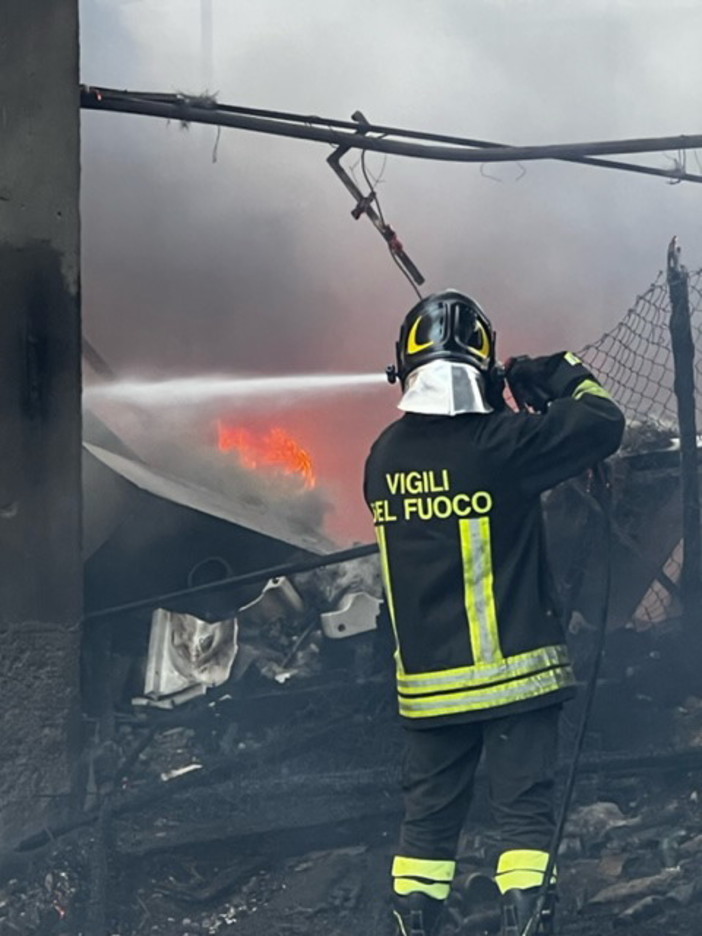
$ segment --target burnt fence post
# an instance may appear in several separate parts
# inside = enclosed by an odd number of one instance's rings
[[[687,269],[680,263],[680,247],[675,236],[669,244],[667,258],[667,279],[671,306],[670,329],[674,368],[674,390],[677,402],[681,455],[681,474],[684,554],[681,575],[681,594],[685,626],[696,634],[702,622],[702,545],[697,448],[695,373],[694,365],[695,351],[691,328]]]

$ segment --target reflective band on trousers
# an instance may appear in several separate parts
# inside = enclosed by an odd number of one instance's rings
[[[459,526],[464,586],[464,598],[473,658],[476,664],[493,662],[501,660],[503,656],[500,646],[493,588],[492,552],[490,530],[490,521],[487,516],[475,519],[460,519]]]
[[[435,881],[452,882],[455,873],[456,862],[452,860],[439,860],[423,859],[400,856],[395,856],[392,867],[392,877],[398,877],[410,875],[426,878]]]
[[[572,685],[576,682],[569,664],[557,668],[544,671],[500,685],[469,690],[461,690],[438,695],[413,697],[399,696],[399,711],[402,716],[410,718],[428,717],[489,709],[534,698]]]
[[[421,892],[437,900],[444,900],[448,897],[451,885],[447,883],[430,883],[412,878],[395,878],[393,887],[396,894],[405,896],[412,893]]]
[[[414,695],[485,686],[495,683],[500,683],[546,669],[568,664],[569,658],[567,647],[562,644],[539,648],[535,650],[502,659],[498,662],[469,665],[452,669],[413,674],[404,673],[397,676],[398,691],[403,695]]]
[[[538,887],[542,884],[549,859],[549,853],[539,850],[510,850],[502,853],[498,862],[495,880],[500,891],[502,893],[514,888],[523,889]],[[555,884],[556,874],[555,868],[551,880]]]
[[[423,859],[400,856],[396,856],[393,862],[392,871],[394,891],[400,895],[405,895],[420,892],[439,900],[447,899],[455,872],[456,865],[455,861]]]

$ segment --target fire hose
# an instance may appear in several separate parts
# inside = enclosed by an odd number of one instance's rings
[[[601,519],[605,544],[604,554],[604,571],[601,604],[595,626],[595,641],[592,668],[586,685],[582,711],[577,727],[574,745],[558,812],[546,867],[533,912],[520,936],[536,936],[541,917],[549,892],[570,808],[604,654],[611,589],[611,546],[612,534],[611,511],[611,482],[607,466],[603,461],[591,468],[589,479],[589,496]],[[549,401],[535,388],[529,387],[529,406],[543,412]],[[529,408],[517,385],[509,384],[509,369],[506,378],[518,408],[524,412]]]
[[[591,470],[589,494],[599,513],[602,521],[605,542],[604,557],[604,570],[601,605],[595,625],[595,641],[592,668],[586,684],[582,712],[578,723],[574,745],[570,760],[544,876],[533,913],[521,936],[535,936],[549,891],[572,799],[604,654],[611,587],[611,484],[606,464],[600,463]]]

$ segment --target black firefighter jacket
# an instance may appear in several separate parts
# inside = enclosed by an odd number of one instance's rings
[[[564,381],[561,373],[549,389],[555,398],[545,414],[517,413],[507,409],[487,414],[431,416],[408,413],[385,429],[374,443],[366,463],[364,493],[373,516],[379,546],[385,594],[396,643],[396,667],[400,714],[408,727],[433,727],[441,723],[491,718],[560,701],[572,696],[574,681],[547,561],[540,501],[541,493],[591,466],[617,449],[625,426],[622,413],[579,361]]]

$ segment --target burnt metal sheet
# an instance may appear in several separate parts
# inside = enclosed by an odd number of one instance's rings
[[[250,497],[237,500],[170,476],[154,469],[142,462],[122,456],[90,443],[84,443],[84,448],[95,458],[126,481],[151,495],[241,527],[309,552],[324,554],[334,551],[334,544],[323,535],[283,517],[263,500]]]
[[[377,618],[380,611],[381,601],[375,597],[365,592],[354,592],[346,596],[341,606],[335,610],[320,615],[324,635],[331,639],[342,639],[375,630],[377,626]]]
[[[277,577],[268,581],[257,598],[238,609],[237,614],[240,621],[250,628],[262,627],[267,621],[273,621],[283,619],[287,617],[298,617],[304,612],[304,604],[298,592],[288,579],[284,577]]]
[[[233,664],[238,652],[238,626],[236,618],[209,623],[187,614],[179,614],[159,607],[152,615],[151,630],[144,685],[144,697],[133,700],[136,704],[151,704],[168,708],[205,693],[208,688],[222,685],[229,678]]]

